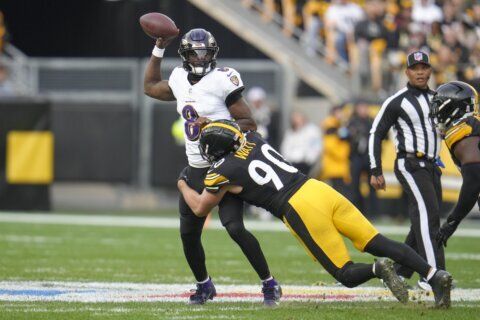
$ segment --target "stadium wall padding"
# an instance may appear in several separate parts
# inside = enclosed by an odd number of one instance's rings
[[[0,210],[32,210],[45,211],[50,209],[50,185],[53,180],[53,158],[54,140],[51,130],[51,107],[49,102],[41,99],[15,99],[1,98],[0,103]]]
[[[56,138],[55,151],[55,181],[70,181],[124,183],[133,183],[135,178],[135,168],[138,151],[137,145],[136,113],[130,104],[109,104],[91,103],[63,104],[57,103],[52,106],[52,128]]]
[[[154,106],[152,114],[152,145],[151,162],[152,166],[151,175],[151,184],[155,187],[176,187],[176,182],[179,172],[188,164],[185,152],[185,146],[177,142],[172,131],[172,127],[179,116],[176,110],[176,105],[173,103],[172,105],[162,104],[158,104]],[[177,139],[182,142],[181,136]]]

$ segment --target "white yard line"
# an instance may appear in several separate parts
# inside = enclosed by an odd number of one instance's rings
[[[0,281],[0,301],[57,301],[80,302],[186,302],[191,292],[192,286],[187,284],[157,284],[123,283],[79,282],[37,281]],[[340,286],[310,286],[284,285],[282,301],[320,301],[327,302],[350,301],[396,301],[389,291],[382,287],[358,287],[352,289]],[[217,296],[212,302],[262,302],[261,286],[243,285],[226,285],[216,284]],[[480,301],[480,289],[454,289],[451,294],[452,301]],[[410,297],[417,301],[433,301],[432,295],[419,290],[410,290]]]
[[[34,213],[16,213],[4,212],[0,214],[0,222],[7,222],[37,224],[83,225],[100,226],[130,227],[153,228],[179,228],[179,221],[177,218],[155,217],[114,216],[92,215],[56,214]],[[288,230],[278,219],[269,221],[245,220],[246,229],[260,231],[282,231],[287,232]],[[380,232],[386,235],[406,235],[409,230],[409,226],[396,226],[376,225]],[[480,228],[459,228],[455,234],[459,236],[467,237],[480,238]],[[224,229],[219,220],[215,219],[211,219],[208,224],[208,229]]]

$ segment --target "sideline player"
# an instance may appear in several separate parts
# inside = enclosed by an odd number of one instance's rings
[[[212,165],[205,179],[205,188],[201,194],[190,188],[181,177],[177,184],[185,199],[196,215],[204,216],[228,193],[238,194],[245,202],[265,208],[282,220],[311,256],[317,261],[337,280],[347,287],[355,287],[375,277],[381,278],[398,300],[404,303],[408,302],[408,291],[406,285],[395,272],[392,260],[381,258],[372,264],[356,263],[352,262],[342,237],[342,235],[350,239],[358,250],[367,252],[380,257],[388,257],[411,268],[426,278],[432,287],[436,306],[446,308],[450,307],[450,293],[452,278],[448,272],[432,267],[409,246],[386,238],[364,217],[352,203],[328,185],[315,179],[309,179],[292,166],[256,133],[252,132],[243,134],[234,122],[226,120],[211,122],[203,128],[200,138],[201,152]]]
[[[450,152],[453,161],[459,168],[461,172],[463,180],[458,200],[456,205],[453,210],[448,216],[446,221],[441,227],[436,237],[436,240],[440,248],[443,244],[446,248],[447,241],[452,235],[462,220],[472,209],[477,201],[479,201],[480,189],[480,119],[478,101],[478,94],[475,89],[466,83],[458,81],[452,81],[440,86],[434,96],[431,103],[431,111],[430,115],[434,124],[439,130]]]
[[[216,68],[216,58],[219,48],[215,39],[211,33],[203,29],[192,29],[182,37],[178,51],[184,65],[173,70],[168,81],[161,78],[161,63],[164,51],[171,39],[158,38],[150,59],[146,67],[144,78],[144,91],[146,95],[164,101],[177,101],[177,111],[185,119],[185,141],[188,166],[181,172],[188,177],[188,182],[191,187],[200,192],[203,188],[203,180],[210,164],[201,157],[198,146],[198,138],[201,128],[211,120],[227,118],[235,120],[243,130],[256,130],[256,125],[251,116],[250,110],[241,94],[244,88],[240,74],[232,68]],[[272,277],[265,257],[257,240],[245,227],[243,221],[243,201],[236,196],[231,195],[224,198],[219,204],[219,218],[231,237],[240,247],[262,281],[265,305],[275,305],[281,296],[281,289],[277,281]],[[197,282],[196,292],[189,299],[189,304],[203,304],[217,294],[206,267],[204,249],[201,242],[201,234],[206,217],[196,217],[181,196],[179,203],[180,219],[180,231],[185,256]]]

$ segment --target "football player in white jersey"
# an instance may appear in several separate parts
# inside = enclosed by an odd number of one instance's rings
[[[234,119],[243,131],[256,131],[256,123],[252,118],[250,110],[242,94],[244,87],[240,74],[232,68],[216,68],[216,58],[219,48],[211,33],[203,29],[192,29],[182,37],[178,52],[183,61],[183,65],[174,69],[168,80],[162,80],[160,69],[164,51],[172,39],[158,38],[146,68],[144,78],[144,93],[150,97],[165,101],[177,101],[177,111],[185,121],[185,131],[186,153],[189,165],[180,173],[180,178],[185,179],[191,187],[199,192],[203,189],[203,181],[210,165],[200,154],[198,138],[202,127],[211,121],[221,119]],[[264,305],[276,305],[281,295],[281,289],[277,281],[272,277],[264,255],[256,238],[243,225],[243,201],[235,196],[224,197],[219,206],[219,217],[229,234],[240,247],[263,282]],[[204,250],[200,239],[205,219],[196,217],[181,195],[179,204],[180,214],[180,230],[184,253],[197,282],[196,292],[189,299],[189,304],[203,304],[216,295],[215,288],[206,268]]]

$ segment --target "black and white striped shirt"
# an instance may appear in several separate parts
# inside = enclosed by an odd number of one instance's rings
[[[435,159],[439,156],[440,148],[441,138],[432,125],[429,116],[429,104],[434,92],[428,88],[424,90],[419,89],[407,84],[407,86],[388,98],[383,104],[375,119],[370,132],[369,145],[369,152],[370,164],[372,175],[378,176],[382,174],[381,153],[381,143],[392,126],[393,131],[393,137],[396,150],[398,156],[404,155],[408,153],[413,154],[422,155],[428,158]]]

